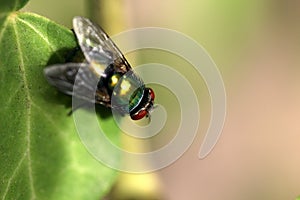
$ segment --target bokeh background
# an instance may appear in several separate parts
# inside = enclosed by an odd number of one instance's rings
[[[188,1],[178,0],[151,1],[141,0],[89,0],[53,0],[49,1],[41,0],[31,0],[24,10],[38,13],[66,26],[71,28],[71,19],[76,15],[81,15],[96,19],[107,32],[112,35],[131,28],[151,26],[175,29],[193,38],[206,49],[218,67],[225,83],[227,98],[227,115],[223,132],[219,141],[211,153],[204,160],[199,160],[197,155],[207,129],[210,117],[210,99],[204,83],[201,78],[192,70],[185,67],[185,63],[177,58],[160,52],[149,52],[145,51],[134,55],[128,55],[128,60],[134,65],[139,62],[160,61],[182,71],[191,82],[199,99],[201,112],[201,119],[199,133],[192,145],[184,155],[173,164],[157,172],[159,183],[157,179],[149,184],[158,184],[162,199],[179,200],[185,199],[194,200],[204,199],[211,200],[264,200],[268,199],[277,200],[295,199],[300,193],[300,122],[300,0],[255,0],[251,1],[231,0],[220,1],[216,0],[192,0]],[[178,110],[174,102],[174,113]],[[153,146],[162,146],[154,142]],[[170,135],[175,130],[170,129]]]

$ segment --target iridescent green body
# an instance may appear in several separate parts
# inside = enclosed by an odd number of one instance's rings
[[[140,102],[144,94],[144,89],[142,88],[138,88],[138,89],[134,91],[134,92],[131,96],[130,100],[129,101],[129,110],[133,110]]]
[[[109,91],[106,92],[111,96],[111,107],[117,109],[122,114],[128,114],[132,112],[141,102],[143,98],[145,88],[144,84],[139,77],[137,77],[133,71],[129,70],[125,73],[116,72],[114,69],[114,65],[110,65],[110,66],[106,68],[105,72],[106,76],[101,78],[98,84],[98,90],[105,88]]]

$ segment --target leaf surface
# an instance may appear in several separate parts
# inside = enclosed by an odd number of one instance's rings
[[[10,12],[0,26],[0,117],[0,199],[57,199],[98,199],[106,193],[114,182],[117,172],[101,164],[90,155],[80,141],[75,128],[73,118],[67,115],[71,108],[71,98],[60,93],[46,82],[43,72],[44,67],[50,64],[64,62],[68,52],[76,46],[76,39],[71,31],[45,18],[31,13]],[[120,132],[110,116],[101,120],[102,125],[113,134]],[[110,135],[114,142],[118,142],[118,135]],[[18,9],[27,1],[18,1]]]

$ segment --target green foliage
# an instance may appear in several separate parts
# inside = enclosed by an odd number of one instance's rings
[[[102,165],[89,154],[80,141],[74,125],[73,118],[67,115],[71,108],[71,98],[61,94],[54,88],[47,83],[43,74],[43,68],[50,64],[64,62],[67,52],[76,46],[76,41],[71,31],[54,23],[47,19],[34,14],[28,13],[15,12],[27,3],[23,0],[17,1],[1,0],[0,29],[0,117],[0,199],[53,199],[57,200],[64,199],[98,199],[106,193],[114,182],[117,173],[113,170]],[[118,130],[113,122],[112,118],[108,117],[101,122],[104,127],[115,134]],[[112,138],[117,141],[118,137],[114,135]]]
[[[27,0],[1,0],[0,3],[1,7],[0,5],[0,12],[3,16],[6,13],[13,11],[15,11],[20,9],[29,1]]]

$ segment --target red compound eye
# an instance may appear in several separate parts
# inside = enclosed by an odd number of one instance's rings
[[[132,120],[137,120],[141,119],[146,116],[148,112],[145,110],[141,110],[136,114],[131,116]]]
[[[150,88],[149,87],[149,92],[152,102],[155,98],[155,95],[153,90]]]

